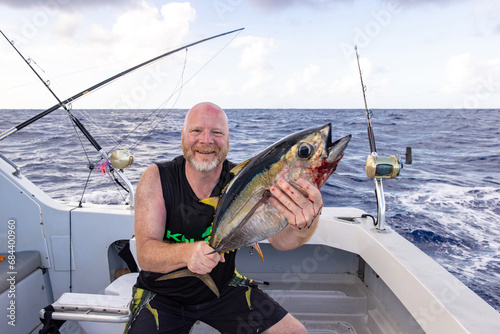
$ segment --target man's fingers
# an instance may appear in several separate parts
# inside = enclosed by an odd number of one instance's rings
[[[270,189],[275,199],[270,198],[270,202],[287,220],[289,224],[300,228],[311,227],[315,218],[317,217],[323,205],[321,193],[317,187],[305,179],[299,178],[296,183],[301,189],[299,190],[283,179],[279,179],[276,186],[272,186]]]

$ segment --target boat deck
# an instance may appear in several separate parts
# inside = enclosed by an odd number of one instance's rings
[[[349,274],[307,274],[307,279],[298,281],[290,281],[291,277],[282,273],[247,273],[245,276],[271,283],[260,287],[265,291],[305,325],[309,333],[369,334],[380,333],[403,333],[398,324],[357,276]],[[193,327],[192,334],[218,333],[214,329],[204,323],[198,323]]]

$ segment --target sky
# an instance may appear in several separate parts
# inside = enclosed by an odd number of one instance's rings
[[[240,32],[215,39],[181,51],[141,69],[73,102],[72,108],[107,108],[137,109],[165,107],[188,108],[201,101],[211,101],[225,108],[364,108],[362,91],[354,47],[358,48],[369,108],[471,108],[500,108],[500,0],[365,0],[200,0],[184,1],[142,0],[1,0],[0,5],[0,28],[8,37],[59,98],[63,100],[125,69],[180,46],[231,30],[245,28]],[[56,100],[3,36],[0,40],[0,109],[46,109],[56,104]]]

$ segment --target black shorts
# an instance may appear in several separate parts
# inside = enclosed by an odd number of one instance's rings
[[[189,306],[183,306],[148,291],[136,288],[134,300],[135,311],[132,320],[126,327],[125,334],[150,333],[164,334],[169,333],[189,333],[195,322],[199,320],[218,330],[221,334],[242,334],[261,333],[280,321],[288,312],[263,291],[257,287],[245,286],[228,286],[218,299],[201,305]]]

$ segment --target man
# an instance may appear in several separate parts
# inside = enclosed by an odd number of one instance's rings
[[[305,327],[260,289],[249,285],[239,276],[234,274],[235,251],[225,254],[210,254],[213,250],[206,241],[214,213],[213,208],[200,202],[204,198],[218,196],[231,177],[229,172],[234,165],[226,160],[229,147],[228,121],[225,112],[215,104],[204,102],[196,105],[188,112],[181,132],[183,155],[169,162],[153,165],[146,169],[139,182],[136,193],[135,230],[138,260],[141,269],[134,291],[133,318],[125,330],[129,333],[188,333],[195,322],[201,320],[223,333],[306,333]],[[282,213],[289,223],[281,232],[268,239],[278,250],[290,250],[298,247],[310,239],[317,227],[319,215],[315,208],[322,208],[322,198],[318,189],[307,181],[299,179],[298,184],[308,196],[306,197],[281,178],[271,189],[270,203]],[[167,280],[158,280],[163,275],[186,267],[192,272],[199,275],[210,274],[221,293],[219,298],[197,277],[185,277]]]

